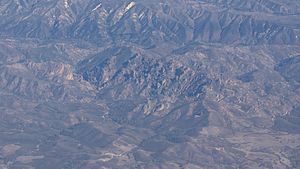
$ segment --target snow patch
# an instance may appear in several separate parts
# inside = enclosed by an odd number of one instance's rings
[[[136,5],[136,3],[134,2],[130,2],[126,7],[124,11],[127,12],[128,11]]]
[[[98,9],[103,5],[101,3],[97,5],[92,11],[94,11]]]
[[[69,8],[70,7],[69,4],[68,0],[64,0],[64,4],[65,8]]]
[[[123,17],[124,14],[126,13],[136,5],[136,3],[134,2],[130,2],[123,10],[119,11],[117,15],[116,20],[118,20]]]

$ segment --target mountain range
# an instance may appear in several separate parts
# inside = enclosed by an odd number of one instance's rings
[[[104,169],[108,168],[141,169],[212,169],[237,168],[286,169],[300,168],[300,1],[294,0],[118,0],[0,0],[0,169]]]

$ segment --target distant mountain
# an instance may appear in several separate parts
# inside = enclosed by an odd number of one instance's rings
[[[32,38],[66,40],[64,39],[83,40],[100,45],[125,43],[130,42],[145,48],[152,48],[164,42],[180,45],[195,42],[199,42],[229,44],[285,44],[300,44],[299,20],[299,3],[296,1],[282,1],[265,0],[261,1],[253,0],[246,1],[240,0],[220,1],[204,0],[170,1],[166,0],[154,1],[111,1],[89,0],[85,1],[79,0],[54,0],[50,1],[46,0],[35,1],[17,0],[9,1],[1,1],[1,14],[0,31],[2,36],[6,36]]]
[[[300,77],[298,73],[300,69],[300,1],[290,0],[155,0],[148,1],[108,0],[0,0],[0,169],[59,168],[65,169],[124,168],[154,168],[173,169],[224,168],[300,168],[300,89]]]

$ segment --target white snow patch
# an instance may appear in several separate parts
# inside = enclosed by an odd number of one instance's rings
[[[134,2],[130,2],[127,6],[124,11],[126,12],[135,6],[137,4]]]
[[[94,11],[101,7],[103,5],[101,3],[97,5],[92,11]]]
[[[65,8],[69,8],[69,4],[68,0],[64,0],[64,4]]]
[[[118,20],[126,13],[132,8],[134,7],[136,3],[134,2],[130,2],[123,10],[119,11],[117,15],[116,20]]]

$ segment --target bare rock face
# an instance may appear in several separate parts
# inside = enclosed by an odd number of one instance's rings
[[[0,168],[43,168],[47,169],[60,168],[85,169],[102,168],[228,168],[300,168],[300,163],[300,113],[300,75],[300,2],[292,0],[169,0],[137,1],[121,0],[1,0],[0,5]]]

